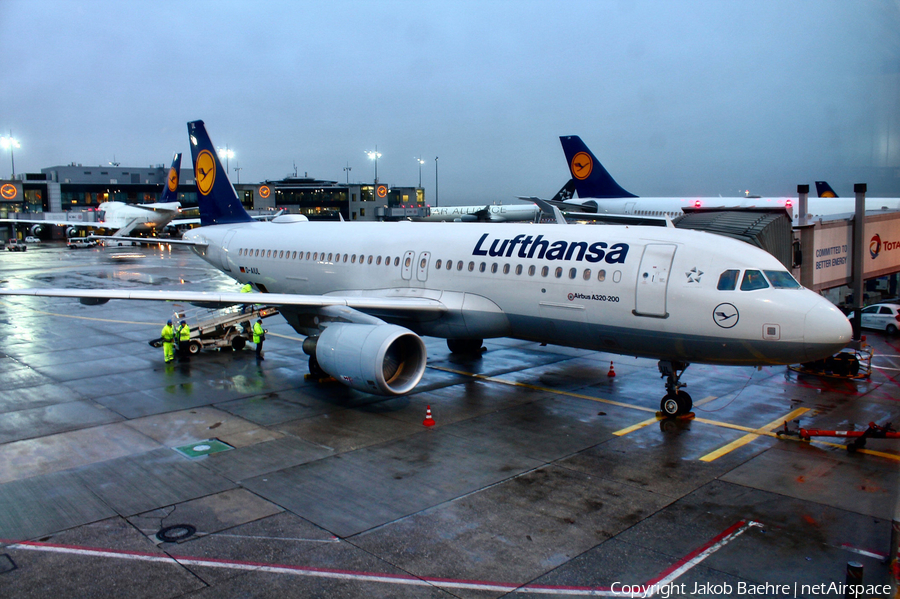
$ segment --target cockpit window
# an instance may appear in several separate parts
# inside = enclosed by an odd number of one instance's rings
[[[773,287],[779,289],[799,289],[801,286],[789,272],[785,271],[779,271],[767,270],[763,272]]]
[[[738,270],[725,270],[720,276],[717,288],[719,290],[726,290],[730,291],[736,288],[739,272]]]
[[[759,270],[747,270],[744,274],[740,287],[741,291],[749,291],[767,288],[769,285]]]

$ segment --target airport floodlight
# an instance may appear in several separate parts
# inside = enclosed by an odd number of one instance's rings
[[[423,187],[422,186],[422,165],[426,162],[420,157],[414,159],[418,162],[419,166],[419,188]]]
[[[374,161],[374,165],[375,181],[376,185],[378,183],[377,166],[378,162],[378,158],[383,155],[377,151],[377,144],[374,151],[365,151],[369,159]]]
[[[235,152],[229,149],[226,144],[226,148],[217,148],[217,152],[220,158],[224,158],[226,161],[226,174],[230,170],[229,167],[230,158],[235,157]]]
[[[0,137],[0,146],[4,149],[9,149],[11,158],[11,165],[12,173],[11,178],[15,179],[14,154],[14,149],[17,149],[21,147],[20,143],[17,139],[13,138],[11,132],[10,133],[9,137],[5,136]]]

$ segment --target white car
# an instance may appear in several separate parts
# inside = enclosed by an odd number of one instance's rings
[[[882,303],[869,306],[862,309],[861,314],[861,324],[862,328],[883,330],[890,334],[896,334],[900,328],[900,304],[890,303]],[[853,319],[855,313],[852,312],[848,315],[848,319]]]
[[[33,236],[28,236],[23,240],[27,243],[31,243],[33,244],[38,243],[42,243],[41,242],[40,238]]]
[[[93,247],[98,243],[94,240],[89,240],[84,238],[76,237],[74,238],[70,238],[67,243],[67,247],[70,249],[87,248]]]

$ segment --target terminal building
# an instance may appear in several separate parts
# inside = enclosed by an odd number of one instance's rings
[[[40,173],[24,173],[11,180],[0,181],[0,218],[40,218],[52,214],[56,219],[90,222],[95,220],[97,208],[104,202],[115,201],[131,204],[157,203],[162,194],[169,168],[163,164],[147,167],[87,166],[73,163],[65,166],[55,166],[42,169]],[[344,184],[302,176],[268,181],[262,183],[233,185],[247,211],[283,210],[287,213],[302,214],[313,220],[390,220],[425,214],[427,210],[423,187],[393,187],[387,184],[351,183]],[[192,171],[182,167],[177,197],[185,211],[197,207],[197,190]]]

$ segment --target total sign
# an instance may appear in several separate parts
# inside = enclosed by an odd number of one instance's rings
[[[833,226],[817,227],[812,265],[814,289],[822,289],[847,284],[852,281],[852,265],[853,231],[852,223],[845,221],[839,224],[835,222]],[[864,232],[863,250],[864,254],[863,260],[864,278],[869,279],[900,271],[900,214],[891,213],[867,216]]]
[[[864,267],[866,279],[896,272],[900,269],[900,219],[896,218],[874,221],[868,220],[865,229],[865,246]]]

